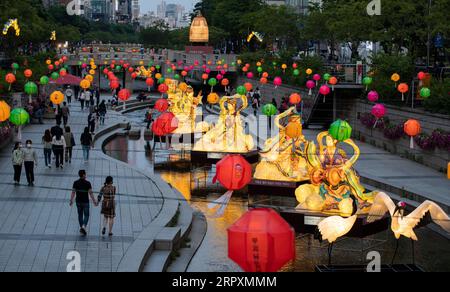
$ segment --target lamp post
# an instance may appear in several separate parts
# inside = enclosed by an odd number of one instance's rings
[[[428,27],[427,32],[428,32],[427,47],[427,68],[431,67],[430,66],[430,57],[431,43],[431,39],[430,26],[428,23]],[[429,17],[431,14],[431,12],[432,0],[429,0],[428,13]]]

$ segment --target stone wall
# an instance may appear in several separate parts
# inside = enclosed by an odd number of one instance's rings
[[[433,151],[427,151],[423,150],[416,145],[414,149],[410,149],[410,140],[407,136],[395,141],[393,141],[385,137],[382,130],[376,129],[369,129],[360,122],[359,118],[361,114],[370,112],[373,105],[365,101],[357,100],[352,105],[346,115],[353,128],[353,134],[355,138],[359,140],[390,152],[415,161],[435,169],[442,172],[446,172],[448,163],[450,162],[450,152],[443,150],[437,149]],[[393,106],[386,106],[387,110],[387,116],[392,123],[397,124],[403,123],[409,119],[415,119],[421,122],[423,133],[431,134],[435,129],[441,129],[450,132],[450,117],[445,115],[431,114],[420,110],[406,109]]]

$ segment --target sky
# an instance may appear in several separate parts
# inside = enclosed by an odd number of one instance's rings
[[[149,11],[155,11],[155,13],[157,9],[157,5],[161,3],[161,0],[140,0],[141,6],[141,13],[145,13]],[[167,5],[168,4],[180,4],[185,6],[188,11],[196,2],[199,2],[196,0],[166,0]]]

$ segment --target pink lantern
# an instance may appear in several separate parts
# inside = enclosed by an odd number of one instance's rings
[[[379,98],[379,96],[377,92],[375,91],[370,91],[368,94],[368,100],[372,102],[377,102]]]
[[[309,90],[309,96],[313,95],[312,94],[312,88],[313,90],[316,86],[316,83],[314,81],[310,80],[309,79],[306,83],[306,86]]]
[[[199,65],[199,61],[197,60],[194,61],[194,66],[198,66]]]
[[[247,74],[247,78],[249,79],[253,79],[254,78],[254,74],[252,72],[248,72]]]
[[[202,69],[205,70],[207,69],[207,66],[206,65],[202,65]]]
[[[208,74],[212,73],[211,72],[211,69],[208,68],[204,71]]]
[[[217,81],[218,79],[220,82],[223,78],[223,75],[219,74],[216,76]]]
[[[277,87],[282,85],[282,79],[279,77],[275,77],[273,83],[275,85],[276,89]]]
[[[386,114],[386,109],[384,105],[380,104],[375,104],[377,105],[374,105],[371,111],[372,115],[374,115],[376,118],[377,119],[374,125],[374,128],[376,128],[378,121],[383,118]]]
[[[82,66],[83,69],[87,68],[88,65],[85,63],[83,63]]]
[[[187,67],[184,67],[184,71],[189,72],[189,67],[185,66]]]
[[[221,75],[225,75],[226,73],[226,71],[225,70],[221,70],[220,73]]]
[[[192,65],[190,66],[189,67],[189,71],[192,71],[194,68],[194,66]]]
[[[318,81],[322,80],[321,79],[321,76],[319,74],[315,74],[313,77],[313,78],[316,82],[316,86],[318,86]]]
[[[325,104],[326,100],[326,97],[331,91],[330,87],[329,87],[326,85],[322,85],[319,90],[319,93],[323,95],[324,97],[323,101]]]

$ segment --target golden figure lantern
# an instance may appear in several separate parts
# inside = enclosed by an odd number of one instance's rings
[[[209,30],[208,26],[207,21],[200,13],[198,16],[193,19],[190,29],[190,42],[193,43],[208,43],[209,41]]]

